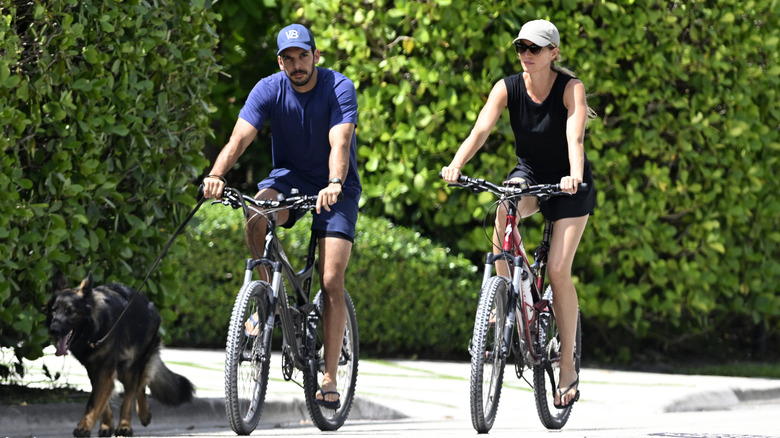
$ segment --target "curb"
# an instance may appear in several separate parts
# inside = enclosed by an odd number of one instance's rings
[[[21,437],[38,436],[45,434],[62,435],[64,431],[68,437],[84,413],[84,403],[63,403],[17,406],[4,406],[0,415],[0,437]],[[178,407],[165,406],[153,399],[149,400],[152,419],[150,426],[156,429],[174,426],[178,429],[191,429],[211,426],[229,428],[223,398],[196,398],[191,403]],[[277,425],[309,421],[309,415],[303,399],[288,402],[274,401],[266,401],[261,418],[261,423]],[[406,416],[394,410],[367,400],[356,397],[349,415],[349,420],[394,420],[406,418]],[[131,423],[134,429],[143,430],[133,408]],[[112,411],[116,414],[119,408],[119,400],[111,400]],[[118,420],[115,414],[114,421]]]
[[[741,402],[752,402],[770,400],[780,400],[780,387],[775,388],[753,389],[734,389],[734,393]]]
[[[780,400],[780,387],[775,388],[753,389],[739,389],[735,388],[727,390],[703,392],[691,395],[674,401],[664,407],[663,412],[668,413],[719,410],[728,409],[736,406],[742,403],[749,403],[770,400]]]

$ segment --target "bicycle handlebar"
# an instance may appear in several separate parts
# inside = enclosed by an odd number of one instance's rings
[[[567,195],[572,195],[562,190],[559,184],[546,184],[530,185],[524,184],[520,185],[509,181],[505,181],[503,187],[480,178],[472,178],[464,175],[460,175],[457,184],[449,184],[450,186],[461,187],[468,189],[473,193],[490,192],[498,196],[515,197],[532,196],[543,197]],[[588,183],[580,183],[577,190],[588,191]]]
[[[300,195],[296,194],[285,198],[282,194],[276,199],[260,200],[244,195],[236,189],[228,187],[224,187],[222,195],[222,199],[213,201],[212,204],[220,203],[224,205],[228,205],[235,209],[243,208],[245,203],[249,203],[255,206],[265,209],[272,209],[283,208],[300,211],[306,211],[315,209],[318,195]]]

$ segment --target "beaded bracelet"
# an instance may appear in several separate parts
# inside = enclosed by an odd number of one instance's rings
[[[216,178],[218,179],[225,184],[227,183],[225,178],[221,176],[217,175],[208,175],[207,178]]]

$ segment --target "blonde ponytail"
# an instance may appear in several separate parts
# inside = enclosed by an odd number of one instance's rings
[[[552,63],[551,61],[551,68],[552,70],[572,77],[576,77],[575,73],[565,67],[556,64],[555,61],[561,61],[560,53]],[[588,121],[598,118],[598,114],[589,106],[587,106],[587,117]]]

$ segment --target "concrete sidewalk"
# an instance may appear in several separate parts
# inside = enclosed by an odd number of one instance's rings
[[[780,401],[780,380],[770,379],[677,375],[592,369],[582,369],[580,376],[582,397],[566,426],[613,419],[647,422],[655,414],[691,411],[729,409],[741,404],[762,400]],[[359,364],[356,400],[348,421],[368,420],[373,421],[413,420],[430,421],[470,418],[469,399],[470,364],[466,362],[446,362],[403,360],[371,360],[363,357]],[[224,351],[172,349],[163,349],[162,359],[172,370],[189,378],[197,388],[196,402],[177,408],[169,408],[152,402],[153,425],[170,424],[184,425],[185,429],[205,424],[229,429],[224,408]],[[0,436],[44,436],[43,430],[72,431],[83,412],[84,406],[81,402],[51,405],[3,406],[0,415]],[[284,381],[281,371],[281,355],[276,351],[272,356],[270,380],[261,422],[269,428],[309,422],[303,399],[303,390],[295,383]],[[61,382],[87,391],[91,389],[85,370],[72,356],[55,357],[50,346],[45,357],[29,364],[26,382],[43,387],[52,386],[42,372],[44,363],[51,374],[61,373]],[[507,365],[498,416],[516,413],[536,418],[533,391],[527,383],[515,377],[513,365]],[[145,434],[134,413],[133,424],[139,434]]]

